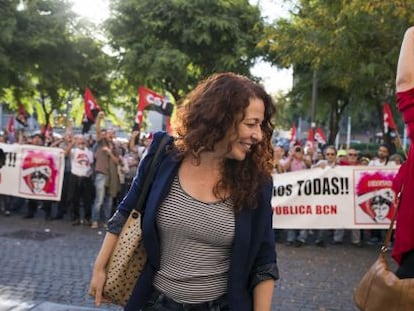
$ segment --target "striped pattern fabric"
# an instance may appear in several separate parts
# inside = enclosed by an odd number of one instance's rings
[[[180,185],[178,175],[174,180],[169,194],[159,208],[157,219],[157,224],[161,241],[161,260],[160,269],[156,274],[154,281],[154,287],[177,302],[184,303],[199,303],[214,300],[226,293],[227,281],[230,259],[231,246],[233,241],[235,228],[235,220],[232,201],[228,200],[212,203],[201,202],[187,194]]]

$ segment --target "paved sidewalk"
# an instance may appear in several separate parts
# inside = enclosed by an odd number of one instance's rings
[[[19,214],[6,217],[0,214],[0,311],[51,311],[100,310],[119,311],[120,307],[107,305],[98,309],[94,307],[92,299],[86,294],[94,260],[103,238],[104,230],[93,230],[84,226],[71,226],[68,220],[44,221],[40,211],[35,219],[23,220]],[[356,310],[353,303],[353,294],[356,283],[377,256],[377,247],[369,246],[358,248],[348,245],[328,245],[325,249],[310,245],[297,248],[278,244],[277,247],[281,279],[277,282],[272,310],[288,311],[309,310]]]
[[[101,308],[95,308],[81,307],[61,304],[50,302],[31,303],[25,302],[5,300],[0,300],[0,311],[15,311],[19,310],[42,311],[95,311],[104,310]]]

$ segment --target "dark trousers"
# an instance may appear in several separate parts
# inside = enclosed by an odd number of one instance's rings
[[[396,274],[400,279],[409,278],[414,278],[414,250],[404,254],[402,258],[401,264],[396,272]]]
[[[45,219],[50,219],[51,217],[52,201],[40,201],[32,199],[29,199],[28,202],[28,206],[27,204],[28,210],[26,216],[32,218],[36,213],[38,206],[39,203],[42,203],[42,207],[45,213]]]
[[[71,172],[65,172],[64,175],[62,187],[61,198],[57,208],[57,211],[56,218],[63,218],[67,211],[69,203],[69,195],[70,195],[68,190],[69,188]]]
[[[195,304],[179,303],[175,301],[159,291],[155,290],[151,297],[150,301],[147,304],[141,311],[227,311],[231,309],[229,309],[227,297],[225,295],[213,301],[202,303]]]
[[[93,181],[91,177],[81,177],[73,174],[72,173],[70,177],[69,192],[69,200],[68,200],[71,212],[71,221],[80,220],[80,203],[82,199],[84,211],[84,218],[89,221],[91,218],[91,209],[93,197],[94,188]]]

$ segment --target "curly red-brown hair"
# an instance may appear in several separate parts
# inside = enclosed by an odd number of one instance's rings
[[[177,112],[176,129],[177,137],[175,144],[181,158],[191,154],[200,162],[200,153],[207,151],[214,151],[215,145],[226,137],[228,133],[235,132],[238,126],[245,116],[245,111],[253,98],[261,99],[265,107],[264,119],[261,125],[263,140],[254,146],[243,161],[239,161],[232,159],[224,158],[221,167],[221,178],[215,186],[213,190],[216,196],[223,199],[220,194],[229,193],[234,203],[234,208],[236,212],[246,208],[256,208],[256,193],[262,184],[271,179],[273,151],[271,140],[274,128],[272,119],[275,109],[272,99],[261,86],[246,77],[232,73],[219,73],[214,75],[203,81],[189,94]],[[230,152],[232,142],[231,140],[227,145]]]

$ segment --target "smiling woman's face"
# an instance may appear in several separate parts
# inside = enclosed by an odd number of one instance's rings
[[[252,147],[263,139],[262,127],[262,123],[264,119],[265,106],[262,100],[257,98],[251,98],[249,105],[246,109],[244,119],[239,123],[237,127],[237,131],[236,135],[230,135],[232,141],[231,146],[231,151],[225,155],[227,158],[234,159],[240,161],[245,160],[246,154],[250,152]]]

